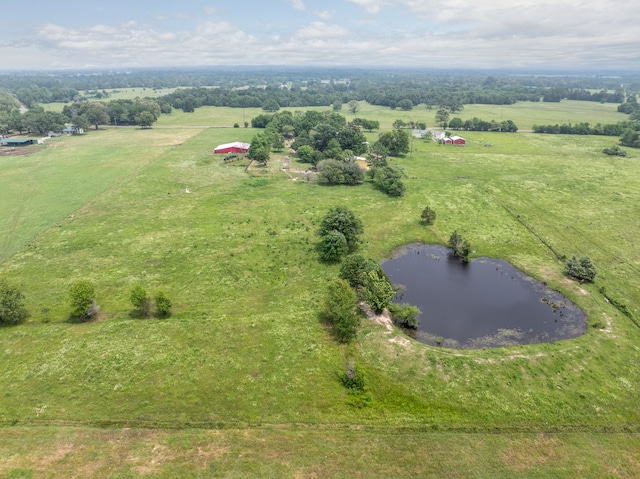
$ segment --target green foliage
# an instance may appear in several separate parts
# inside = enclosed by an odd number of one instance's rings
[[[565,273],[570,276],[584,282],[592,282],[597,274],[597,269],[588,256],[584,256],[579,259],[574,255],[565,263]]]
[[[433,224],[436,218],[436,212],[428,206],[426,206],[423,211],[422,210],[421,217],[422,221],[429,225]]]
[[[398,156],[409,152],[410,146],[410,138],[408,132],[402,129],[394,129],[389,132],[382,133],[379,138],[378,141],[386,150],[390,156]]]
[[[314,151],[312,147],[309,145],[303,145],[298,148],[296,152],[298,157],[301,162],[306,163],[311,163],[312,161],[312,156]]]
[[[372,179],[374,186],[381,191],[393,197],[400,197],[404,195],[406,189],[405,184],[401,181],[402,173],[397,169],[390,166],[386,166],[382,167],[374,167],[369,170],[369,175]]]
[[[143,111],[136,115],[135,120],[138,125],[143,128],[148,128],[152,126],[152,125],[157,119],[151,112],[147,111]]]
[[[348,251],[353,251],[356,249],[363,231],[363,226],[361,221],[355,215],[352,210],[345,206],[337,206],[328,211],[322,220],[317,234],[322,237],[327,235],[334,230],[342,234],[346,241]]]
[[[144,317],[148,317],[151,313],[152,303],[150,298],[147,293],[146,289],[139,285],[137,285],[132,288],[130,295],[130,301],[137,313]]]
[[[618,156],[625,157],[627,156],[627,152],[618,146],[612,146],[614,147],[609,147],[602,150],[604,154],[606,154],[610,156]]]
[[[322,316],[324,320],[332,324],[334,333],[337,339],[343,343],[348,343],[355,339],[360,322],[360,318],[356,315],[356,294],[346,281],[339,279],[335,279],[329,283],[327,289],[322,311]]]
[[[271,139],[269,135],[263,132],[255,134],[251,141],[251,145],[247,153],[248,157],[255,161],[260,162],[258,163],[266,164],[270,158],[271,143]]]
[[[353,161],[349,161],[330,159],[320,161],[317,165],[318,173],[318,182],[322,184],[339,184],[356,185],[362,183],[364,179],[364,171]]]
[[[449,247],[453,250],[455,256],[461,259],[465,263],[469,262],[469,255],[471,252],[471,248],[470,243],[455,231],[451,235],[448,242]]]
[[[408,329],[417,329],[420,323],[418,316],[422,313],[418,307],[404,303],[402,304],[390,303],[388,307],[390,313],[395,324]]]
[[[322,236],[319,245],[319,251],[320,259],[325,262],[338,262],[349,250],[348,244],[344,234],[336,230],[331,230]]]
[[[68,295],[69,303],[72,309],[70,314],[70,318],[75,321],[85,322],[90,320],[99,312],[99,308],[95,301],[95,289],[92,283],[86,280],[78,280],[71,284],[69,288]]]
[[[155,303],[156,313],[158,317],[166,317],[170,316],[172,307],[172,303],[166,294],[162,291],[158,291],[155,296]]]
[[[624,130],[624,131],[620,140],[620,143],[624,146],[636,148],[640,148],[640,131],[636,131],[635,129],[628,128]]]
[[[344,260],[341,265],[339,276],[346,281],[356,290],[363,286],[364,282],[364,275],[369,272],[381,270],[381,266],[375,261],[360,254],[349,254]]]
[[[386,308],[391,304],[391,300],[395,294],[395,290],[386,276],[381,270],[372,270],[363,274],[361,296],[368,305],[378,313],[382,312],[382,310]]]
[[[6,280],[0,280],[0,325],[15,325],[21,323],[28,317],[28,313],[25,307],[25,298],[21,291],[16,286],[10,285]]]

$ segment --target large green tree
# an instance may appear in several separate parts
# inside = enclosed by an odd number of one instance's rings
[[[322,316],[326,321],[332,324],[334,333],[337,339],[343,343],[348,343],[355,339],[360,322],[360,320],[356,313],[356,304],[357,298],[355,293],[346,281],[339,279],[335,279],[328,284],[326,295],[323,303]]]
[[[13,325],[21,323],[27,318],[28,314],[25,308],[25,299],[23,294],[17,287],[10,284],[4,280],[0,280],[0,325]]]
[[[356,249],[363,231],[363,224],[347,206],[337,206],[328,211],[322,220],[317,234],[322,237],[335,230],[342,234],[345,237],[349,252]]]
[[[109,123],[109,116],[107,113],[103,104],[95,102],[88,105],[84,114],[89,122],[94,125],[96,130],[99,128],[99,125],[104,125]]]
[[[396,156],[407,153],[410,148],[410,140],[409,135],[405,130],[399,129],[394,129],[389,132],[386,132],[379,136],[378,142],[385,148],[389,155]]]

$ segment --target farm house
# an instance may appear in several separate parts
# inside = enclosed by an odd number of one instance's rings
[[[222,144],[217,146],[213,151],[214,154],[243,153],[242,154],[246,153],[250,147],[250,143],[238,142],[234,142],[232,143]]]

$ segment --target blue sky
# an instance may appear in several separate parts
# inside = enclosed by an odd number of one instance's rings
[[[519,68],[640,69],[640,13],[635,0],[452,0],[443,3],[432,0],[301,0],[173,1],[159,0],[62,3],[34,0],[18,16],[10,12],[0,20],[0,69],[117,68],[222,65],[406,66],[426,68]]]

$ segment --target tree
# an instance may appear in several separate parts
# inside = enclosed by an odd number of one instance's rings
[[[95,289],[92,283],[86,280],[80,280],[73,283],[69,289],[69,302],[72,309],[70,316],[72,320],[84,322],[93,318],[99,311],[99,307],[95,301]]]
[[[412,101],[409,99],[403,99],[398,102],[397,107],[398,107],[405,111],[408,111],[412,109],[414,105]]]
[[[324,152],[329,146],[330,141],[336,138],[337,132],[336,128],[329,124],[323,123],[315,126],[314,132],[310,136],[312,145],[316,150]]]
[[[371,169],[369,173],[376,188],[393,197],[399,197],[403,196],[406,189],[404,184],[401,180],[402,173],[398,170],[390,166],[385,166],[381,167],[375,167]]]
[[[280,108],[280,106],[276,100],[272,98],[270,98],[265,101],[262,105],[262,109],[265,111],[270,112],[277,112]]]
[[[417,329],[419,325],[419,320],[418,316],[422,313],[418,307],[407,304],[403,304],[399,305],[395,303],[390,303],[388,308],[392,318],[393,322],[402,327],[410,329]]]
[[[325,262],[338,262],[349,250],[346,238],[342,233],[336,230],[332,230],[320,237],[319,251],[320,259]]]
[[[150,316],[151,312],[152,304],[151,300],[148,295],[146,290],[140,285],[137,285],[132,288],[130,295],[130,299],[131,303],[136,310],[141,316],[146,317]]]
[[[94,125],[96,130],[98,129],[100,125],[109,124],[109,116],[105,110],[103,105],[99,103],[94,102],[89,104],[84,114],[89,122],[90,124]]]
[[[363,274],[361,293],[363,300],[380,315],[383,309],[387,308],[391,302],[391,300],[395,294],[393,287],[384,273],[380,270],[372,270]]]
[[[252,139],[250,147],[247,153],[248,157],[253,160],[266,165],[270,158],[271,140],[268,134],[260,132],[255,135]]]
[[[634,130],[630,128],[624,129],[620,143],[624,146],[638,148],[640,148],[640,132]]]
[[[356,155],[360,155],[365,153],[367,149],[367,139],[361,131],[359,126],[354,123],[349,123],[338,131],[336,137],[342,150],[351,150]]]
[[[335,279],[328,284],[326,295],[323,304],[321,315],[324,320],[332,324],[334,333],[339,342],[348,343],[354,340],[357,334],[357,330],[360,324],[360,319],[356,313],[356,294],[346,281],[339,279]]]
[[[300,146],[296,152],[300,161],[304,163],[311,163],[312,157],[314,151],[312,147],[309,145],[302,145],[304,146]]]
[[[28,317],[28,313],[25,307],[25,298],[21,291],[15,286],[11,285],[4,280],[0,280],[0,325],[15,325],[21,323]]]
[[[135,122],[142,128],[150,128],[155,121],[156,121],[156,117],[152,113],[148,111],[141,111],[135,118]]]
[[[440,125],[444,128],[446,129],[450,114],[449,109],[440,107],[437,111],[435,115],[435,119],[436,123]]]
[[[463,128],[464,127],[464,123],[462,119],[458,117],[453,117],[455,118],[452,118],[448,125],[448,127],[452,129],[459,130]]]
[[[323,218],[317,235],[322,237],[334,230],[340,232],[345,238],[349,252],[356,249],[363,231],[363,227],[362,223],[348,207],[344,206],[338,206],[331,209]]]
[[[454,252],[454,256],[458,257],[465,263],[469,263],[469,255],[471,252],[471,248],[470,243],[455,231],[454,231],[449,239],[448,244]]]
[[[155,301],[156,313],[158,317],[166,317],[170,316],[172,307],[172,302],[163,291],[158,291],[155,296]]]
[[[342,102],[340,99],[336,99],[332,104],[332,107],[333,111],[337,112],[342,110],[343,103]]]
[[[579,259],[574,255],[565,263],[565,273],[583,282],[592,282],[597,274],[596,268],[588,256],[584,256]]]
[[[349,100],[348,107],[349,111],[355,116],[360,109],[360,104],[355,100],[351,100],[350,102]]]
[[[436,218],[436,212],[428,206],[426,207],[425,207],[421,214],[421,219],[428,225],[432,225]]]
[[[410,140],[409,135],[405,130],[399,129],[394,129],[389,132],[386,132],[380,135],[378,141],[387,151],[390,156],[397,156],[407,153],[410,147]]]

